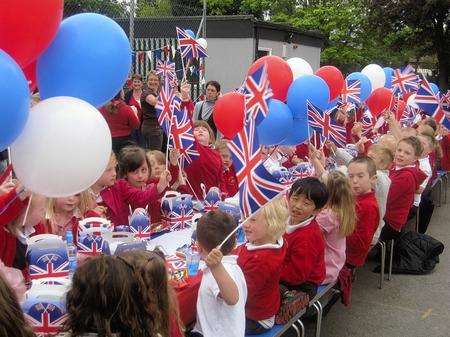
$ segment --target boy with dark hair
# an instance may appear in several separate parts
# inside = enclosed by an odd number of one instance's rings
[[[247,297],[247,288],[242,269],[237,265],[237,255],[229,255],[235,246],[235,235],[231,236],[220,248],[218,247],[222,242],[236,227],[235,222],[231,216],[221,211],[212,211],[202,216],[197,225],[197,240],[200,252],[208,268],[204,270],[203,276],[199,290],[197,302],[197,321],[193,330],[193,336],[221,336],[226,337],[231,336],[242,337],[245,333],[245,305]]]
[[[326,203],[328,199],[328,193],[325,185],[316,178],[310,177],[297,180],[292,186],[289,192],[288,204],[290,216],[288,220],[287,228],[283,238],[287,243],[287,250],[281,273],[280,282],[285,288],[299,292],[290,300],[286,301],[286,293],[282,287],[284,302],[276,318],[276,323],[282,323],[290,319],[291,313],[295,313],[299,309],[305,304],[305,300],[299,300],[299,294],[306,298],[306,303],[316,295],[318,286],[322,283],[325,277],[325,263],[324,259],[325,243],[321,230],[314,217]]]
[[[388,195],[385,219],[386,224],[383,228],[380,236],[380,240],[387,241],[397,238],[401,230],[406,223],[410,210],[413,205],[415,192],[419,190],[420,186],[426,177],[426,174],[419,169],[417,164],[418,158],[422,155],[423,149],[422,145],[419,139],[414,136],[410,136],[399,141],[394,157],[394,167],[390,172],[391,184]]]
[[[373,187],[376,182],[377,169],[374,160],[366,156],[361,156],[351,160],[348,166],[348,175],[351,187],[356,199],[356,217],[357,215],[355,230],[351,235],[347,237],[346,244],[346,266],[353,269],[364,264],[374,235],[378,227],[380,220],[380,214],[377,201]]]

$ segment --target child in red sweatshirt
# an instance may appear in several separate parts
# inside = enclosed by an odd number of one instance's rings
[[[316,295],[318,286],[322,283],[325,278],[325,263],[324,259],[325,249],[325,243],[323,235],[319,226],[315,219],[316,215],[327,202],[328,198],[328,193],[325,185],[316,178],[309,177],[295,181],[289,192],[288,204],[290,217],[289,216],[286,232],[283,237],[287,245],[287,251],[281,272],[280,283],[289,290],[293,290],[305,295],[305,294],[311,299]],[[280,310],[277,316],[277,323],[284,323],[290,318],[289,312],[296,311],[301,308],[296,306],[297,293],[292,300],[285,301]],[[283,291],[283,286],[282,288],[283,294],[291,295]]]
[[[238,258],[237,262],[244,274],[246,280],[248,293],[246,305],[246,334],[259,334],[272,328],[275,322],[275,316],[280,307],[280,301],[279,282],[281,270],[285,256],[287,247],[283,240],[282,236],[285,231],[288,212],[284,200],[276,199],[266,205],[255,214],[250,217],[243,225],[244,232],[248,241],[246,244],[241,246],[238,252]]]
[[[423,151],[422,145],[419,139],[414,136],[410,136],[399,141],[394,157],[394,167],[390,172],[389,176],[391,180],[390,188],[388,193],[385,220],[385,224],[380,235],[380,240],[387,241],[397,238],[407,221],[408,215],[414,201],[414,195],[422,183],[426,178],[426,174],[419,169],[417,162]]]
[[[356,199],[356,214],[357,218],[354,232],[346,238],[346,265],[351,269],[364,264],[375,232],[378,227],[380,219],[379,209],[375,194],[372,188],[376,181],[376,166],[373,160],[368,157],[357,157],[351,160],[348,166],[348,175],[351,187]]]
[[[221,188],[222,192],[225,197],[232,197],[238,193],[239,189],[238,183],[234,166],[232,161],[231,154],[228,148],[226,140],[220,140],[215,143],[215,148],[219,153],[221,157],[222,161],[223,169],[223,183]]]

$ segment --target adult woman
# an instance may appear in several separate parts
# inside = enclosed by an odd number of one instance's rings
[[[142,76],[139,74],[134,74],[131,78],[131,89],[125,95],[124,102],[136,110],[141,124],[142,124],[142,112],[141,99],[143,91],[143,86]],[[133,130],[132,135],[132,140],[142,147],[142,138],[140,128]]]
[[[112,140],[112,148],[114,153],[118,154],[122,148],[133,143],[132,137],[131,136],[132,130],[138,128],[140,124],[139,118],[133,109],[123,101],[123,90],[121,90],[112,100],[100,109],[100,111],[108,124],[111,132]]]
[[[193,121],[200,120],[206,121],[213,131],[216,138],[217,136],[217,128],[215,125],[213,118],[213,109],[216,102],[220,94],[220,84],[216,81],[209,81],[206,85],[206,95],[205,100],[201,102],[197,102],[194,109],[193,117]]]
[[[154,71],[150,71],[147,76],[147,88],[143,92],[141,98],[141,102],[143,117],[141,130],[144,148],[151,150],[161,150],[163,141],[163,131],[158,122],[155,108],[160,87],[160,83],[159,78]]]

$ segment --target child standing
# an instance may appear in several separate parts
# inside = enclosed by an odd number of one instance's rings
[[[351,160],[348,166],[348,175],[351,187],[356,200],[356,216],[357,218],[355,230],[351,235],[347,237],[346,258],[346,265],[351,269],[364,264],[375,232],[378,227],[380,219],[379,207],[372,187],[376,181],[376,167],[374,161],[368,157],[358,157]]]
[[[413,206],[415,192],[419,189],[421,183],[425,180],[426,176],[417,166],[417,161],[423,150],[420,140],[414,136],[410,136],[399,141],[394,158],[394,167],[390,172],[391,185],[389,190],[385,218],[386,225],[383,228],[380,236],[380,240],[387,241],[397,238],[401,230],[406,223],[412,204]]]
[[[237,261],[243,272],[246,280],[248,291],[248,296],[246,306],[246,335],[260,334],[273,327],[275,320],[275,314],[278,312],[280,305],[279,281],[281,269],[286,252],[286,245],[283,241],[282,236],[285,230],[288,213],[287,208],[283,200],[275,199],[267,204],[258,212],[250,217],[243,225],[244,232],[248,241],[245,245],[241,246],[238,253],[239,256]]]
[[[298,290],[308,294],[310,299],[314,297],[317,291],[317,287],[322,283],[325,277],[325,264],[324,260],[325,246],[323,235],[318,224],[315,219],[316,214],[324,207],[328,199],[328,194],[325,185],[316,178],[310,177],[297,180],[292,186],[289,192],[288,204],[290,217],[289,216],[286,232],[283,237],[288,246],[279,281],[289,289]]]
[[[197,320],[193,330],[194,336],[217,337],[243,337],[245,333],[245,305],[247,297],[247,289],[244,275],[237,263],[237,256],[230,254],[235,244],[235,236],[233,236],[224,243],[219,250],[218,245],[234,230],[235,224],[230,215],[220,211],[212,211],[202,216],[197,225],[197,239],[200,252],[208,267],[204,272],[199,290],[197,302]]]
[[[326,184],[329,196],[326,207],[316,215],[316,220],[321,229],[325,239],[325,261],[326,275],[323,283],[326,284],[336,281],[340,271],[345,264],[346,256],[346,237],[352,234],[354,230],[356,218],[354,197],[347,177],[342,173],[338,171],[333,171],[328,174]]]
[[[227,142],[225,140],[221,140],[216,142],[215,147],[221,156],[223,168],[223,182],[224,190],[222,191],[226,197],[232,197],[237,194],[239,190],[238,183],[234,166],[232,161],[230,152],[227,146]]]

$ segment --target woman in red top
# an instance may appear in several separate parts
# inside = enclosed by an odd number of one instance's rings
[[[124,102],[137,111],[137,114],[140,121],[140,127],[143,119],[142,112],[142,106],[141,101],[143,90],[143,82],[141,74],[134,74],[131,78],[131,89],[125,95]],[[143,146],[141,132],[140,128],[133,130],[132,134],[132,138],[138,145]]]
[[[103,107],[100,110],[110,129],[112,138],[112,146],[114,153],[118,154],[122,148],[133,143],[132,140],[131,134],[133,130],[139,128],[140,122],[138,117],[135,111],[123,101],[123,91],[121,90],[112,100]]]

